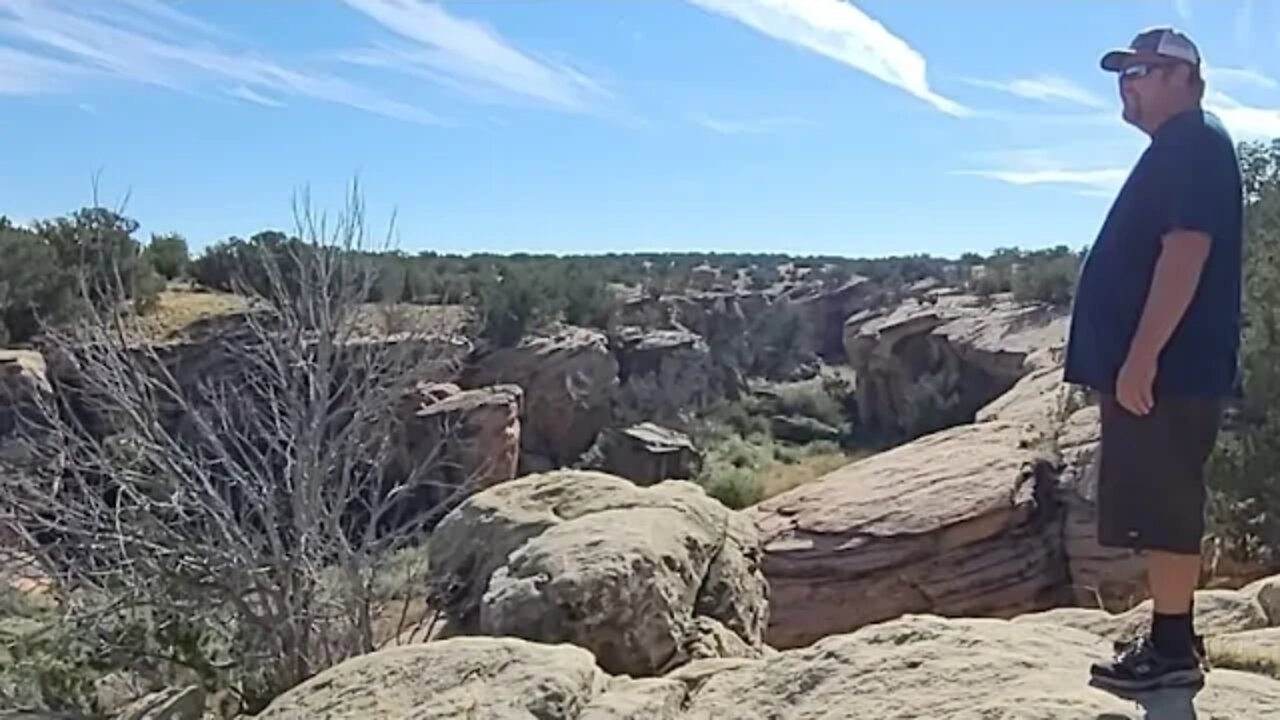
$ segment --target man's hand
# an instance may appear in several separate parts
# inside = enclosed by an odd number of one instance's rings
[[[1117,377],[1116,398],[1120,405],[1134,415],[1143,416],[1148,414],[1154,406],[1154,395],[1153,390],[1157,369],[1157,358],[1146,353],[1131,352],[1122,367]]]

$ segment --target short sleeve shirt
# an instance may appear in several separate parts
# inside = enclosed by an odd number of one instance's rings
[[[1166,233],[1176,229],[1201,231],[1212,237],[1211,248],[1191,303],[1160,355],[1155,384],[1157,393],[1225,396],[1236,392],[1241,317],[1243,209],[1240,169],[1232,139],[1215,115],[1199,109],[1174,116],[1159,128],[1122,187],[1082,265],[1073,302],[1064,369],[1065,381],[1114,394],[1116,378],[1138,327]]]

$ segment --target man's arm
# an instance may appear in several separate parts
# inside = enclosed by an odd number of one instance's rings
[[[1204,264],[1209,254],[1212,240],[1207,233],[1190,230],[1173,230],[1165,235],[1139,325],[1131,343],[1127,358],[1117,380],[1117,401],[1131,413],[1142,415],[1149,413],[1154,404],[1154,382],[1160,353],[1181,320],[1195,293]]]
[[[1209,254],[1212,240],[1206,233],[1188,230],[1174,230],[1164,236],[1161,251],[1140,322],[1130,347],[1130,354],[1153,359],[1157,358],[1174,331],[1194,296],[1203,266]]]

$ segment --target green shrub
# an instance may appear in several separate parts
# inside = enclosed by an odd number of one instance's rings
[[[101,207],[82,208],[70,216],[35,222],[33,231],[46,240],[55,252],[62,268],[71,269],[76,277],[75,292],[100,309],[129,298],[145,305],[148,299],[144,294],[158,292],[153,283],[142,281],[148,271],[148,264],[144,259],[142,246],[133,236],[138,227],[137,221]]]
[[[176,233],[170,233],[162,235],[153,235],[151,241],[144,252],[144,256],[160,276],[168,280],[172,280],[185,276],[190,260],[188,246],[184,237]]]
[[[1280,351],[1280,173],[1280,142],[1269,145],[1251,144],[1240,147],[1245,184],[1249,194],[1245,212],[1244,321],[1241,355],[1244,402],[1230,417],[1211,462],[1212,516],[1214,531],[1228,552],[1245,560],[1269,565],[1280,561],[1280,365],[1274,360]]]
[[[731,509],[739,510],[758,503],[763,497],[763,484],[757,473],[747,469],[735,468],[711,475],[702,482],[709,495]]]
[[[73,275],[71,271],[60,266],[57,252],[46,239],[25,230],[10,227],[0,230],[0,281],[0,333],[5,343],[28,341],[38,332],[42,321],[59,322],[71,314],[73,307]]]

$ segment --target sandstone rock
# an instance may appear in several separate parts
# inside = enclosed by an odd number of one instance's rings
[[[1203,691],[1153,691],[1136,702],[1087,686],[1089,664],[1111,654],[1110,642],[1076,629],[1048,625],[1031,628],[996,619],[943,620],[939,618],[915,616],[861,629],[855,633],[825,638],[809,646],[709,673],[694,689],[683,718],[691,720],[755,720],[759,718],[883,718],[887,720],[915,718],[1000,718],[1034,720],[1112,720],[1196,717],[1245,718],[1261,720],[1280,712],[1280,680],[1223,669],[1210,673]],[[702,663],[694,663],[676,674],[696,672]]]
[[[205,712],[205,694],[202,688],[193,685],[183,688],[173,688],[152,693],[130,704],[116,716],[116,720],[201,720]]]
[[[739,390],[736,376],[716,361],[703,337],[687,330],[651,330],[635,327],[624,327],[615,332],[611,340],[618,362],[620,386],[615,399],[613,417],[620,424],[633,424],[647,421],[682,426],[692,417],[722,398],[735,395]]]
[[[1262,609],[1268,620],[1268,624],[1272,626],[1280,626],[1280,575],[1275,575],[1257,580],[1245,586],[1240,592],[1244,595],[1254,599]]]
[[[699,292],[655,298],[639,297],[627,302],[618,313],[619,323],[624,326],[691,332],[704,339],[717,366],[747,375],[779,380],[793,379],[797,372],[814,361],[826,331],[821,323],[833,322],[837,336],[842,330],[842,303],[853,302],[860,290],[848,289],[824,293],[816,283],[807,283],[793,288],[794,292],[782,293],[775,290]]]
[[[1280,670],[1280,627],[1269,627],[1257,629],[1223,634],[1205,639],[1207,653],[1213,661],[1220,663],[1216,658],[1231,657],[1244,659],[1257,658],[1270,660],[1273,668]]]
[[[1097,406],[1085,404],[1085,398],[1078,389],[1063,384],[1061,366],[1051,366],[1031,371],[1010,390],[977,413],[976,421],[1001,420],[1020,423],[1023,431],[1021,443],[1028,447],[1053,448],[1060,469],[1056,495],[1062,507],[1062,543],[1070,579],[1070,591],[1075,604],[1124,611],[1146,597],[1145,567],[1140,556],[1127,550],[1102,547],[1097,540],[1096,471],[1095,453],[1099,443],[1100,423]]]
[[[685,684],[679,680],[664,678],[645,678],[634,680],[627,678],[621,678],[614,681],[606,692],[596,697],[577,720],[678,720],[683,717],[683,704],[688,694]]]
[[[566,471],[520,478],[474,495],[446,517],[429,542],[432,605],[442,610],[459,633],[505,635],[552,643],[569,642],[592,650],[605,670],[647,677],[688,660],[701,634],[698,618],[714,619],[741,639],[744,646],[758,653],[768,614],[768,589],[759,568],[759,539],[749,521],[706,496],[700,487],[685,481],[667,481],[644,489],[618,477],[590,471]]]
[[[776,416],[770,419],[770,425],[772,433],[776,438],[785,441],[805,444],[820,441],[834,442],[839,440],[840,436],[839,430],[816,419],[808,417]]]
[[[424,474],[431,482],[407,502],[427,508],[440,506],[450,499],[486,488],[516,477],[520,455],[520,411],[524,393],[517,385],[501,385],[464,391],[452,384],[421,383],[400,410],[403,421],[389,473],[395,478],[408,478],[415,472]]]
[[[762,658],[699,660],[659,678],[637,679],[609,676],[592,662],[591,654],[575,646],[539,644],[508,638],[458,638],[362,655],[322,673],[279,697],[259,716],[262,720],[377,720],[387,718],[533,720],[759,720],[763,718],[873,718],[891,720],[930,718],[1001,718],[1033,720],[1140,720],[1193,717],[1263,720],[1280,714],[1280,680],[1233,670],[1217,669],[1208,675],[1203,689],[1162,690],[1125,698],[1088,686],[1088,666],[1111,655],[1111,643],[1082,630],[1048,624],[1027,625],[994,619],[945,619],[933,616],[910,616]]]
[[[843,336],[845,320],[856,313],[867,309],[876,298],[878,286],[867,278],[860,276],[854,276],[837,288],[817,292],[796,302],[806,316],[807,324],[814,338],[809,342],[818,354],[831,361],[840,360],[843,354]]]
[[[593,447],[585,456],[583,466],[624,477],[642,485],[649,485],[667,479],[689,479],[694,477],[701,467],[702,457],[690,438],[683,433],[651,423],[642,423],[625,429],[609,429],[602,433]]]
[[[939,296],[935,302],[910,301],[892,310],[856,313],[845,322],[844,343],[849,360],[857,372],[860,426],[895,436],[911,436],[967,421],[982,407],[1010,389],[1025,373],[1037,368],[1050,366],[1065,337],[1066,312],[1062,309],[1004,301],[985,304],[972,296]]]
[[[42,423],[38,403],[52,394],[45,358],[39,352],[22,350],[0,350],[0,460],[21,464],[31,459],[26,442],[37,442]]]
[[[999,396],[975,414],[975,422],[980,423],[995,420],[1018,424],[1023,428],[1024,442],[1029,446],[1051,439],[1057,432],[1056,418],[1065,389],[1061,367],[1035,369],[1016,382],[1011,389]]]
[[[454,638],[430,643],[389,649],[353,658],[312,678],[276,698],[256,719],[263,720],[376,720],[384,718],[447,719],[542,720],[578,718],[595,696],[602,693],[608,680],[585,649],[566,645],[539,645],[509,638]]]
[[[1022,623],[1047,623],[1080,629],[1113,640],[1122,640],[1135,636],[1149,629],[1153,603],[1147,599],[1124,613],[1110,613],[1100,609],[1065,607],[1024,614],[1013,620]],[[1196,631],[1207,637],[1240,632],[1268,627],[1269,621],[1262,607],[1254,596],[1240,591],[1226,590],[1202,590],[1197,592],[1194,605]]]
[[[555,467],[571,463],[589,448],[597,434],[610,423],[613,395],[618,384],[618,363],[602,333],[584,329],[572,328],[554,336],[525,338],[516,347],[496,349],[480,357],[464,375],[464,386],[475,387],[514,383],[524,389],[524,412],[522,418],[522,447],[528,452],[547,457]]]
[[[764,538],[764,570],[771,587],[772,606],[768,642],[775,647],[791,647],[907,613],[1010,615],[1052,605],[1066,583],[1052,492],[1054,477],[1040,455],[1019,446],[1020,426],[996,421],[939,432],[850,465],[747,510]]]

